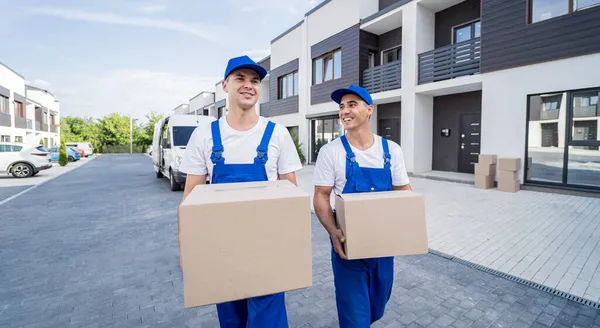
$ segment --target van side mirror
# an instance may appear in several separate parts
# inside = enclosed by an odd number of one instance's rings
[[[170,144],[169,146],[168,141],[167,139],[162,139],[162,147],[165,148],[170,148]]]

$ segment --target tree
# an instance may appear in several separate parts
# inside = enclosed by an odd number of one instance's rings
[[[68,156],[66,151],[66,147],[64,141],[61,141],[61,145],[59,149],[59,158],[58,162],[60,166],[64,166],[67,165],[68,161]]]
[[[106,116],[99,120],[99,138],[102,144],[107,145],[124,145],[129,144],[130,124],[129,117],[122,115],[118,113],[113,113]]]

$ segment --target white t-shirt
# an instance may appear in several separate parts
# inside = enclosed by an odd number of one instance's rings
[[[257,154],[257,150],[262,138],[268,122],[267,118],[259,117],[258,123],[248,131],[236,131],[228,124],[225,115],[219,119],[222,145],[224,149],[222,154],[225,164],[252,164]],[[300,170],[302,166],[295,145],[287,128],[279,124],[275,124],[274,130],[269,143],[268,152],[268,160],[265,165],[269,180],[277,180],[279,174],[285,174]],[[211,123],[197,127],[191,135],[180,165],[180,171],[187,174],[200,175],[208,174],[210,180],[212,178],[213,164],[210,158],[212,152],[213,142],[211,128]]]
[[[340,138],[337,138],[321,147],[314,169],[313,182],[315,186],[333,186],[335,194],[342,194],[346,181],[346,152]],[[365,150],[360,150],[350,145],[358,163],[361,168],[383,168],[384,162],[382,140],[380,136],[374,134],[375,140],[374,144],[369,148]],[[388,140],[388,146],[391,157],[390,164],[391,164],[392,182],[393,186],[400,186],[409,184],[409,180],[404,161],[403,153],[400,146],[395,142]]]

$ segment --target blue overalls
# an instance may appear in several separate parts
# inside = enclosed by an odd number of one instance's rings
[[[218,317],[221,328],[288,328],[288,322],[283,291],[275,294],[217,304]],[[241,182],[264,181],[268,180],[265,164],[268,159],[268,146],[275,126],[274,122],[269,121],[257,150],[257,155],[252,164],[225,164],[225,160],[222,155],[223,148],[218,120],[212,122],[211,128],[213,139],[213,144],[211,156],[211,160],[214,164],[211,181],[212,184]]]
[[[369,327],[373,323],[383,317],[386,305],[391,295],[394,276],[394,257],[375,258],[356,260],[344,260],[336,253],[332,244],[331,255],[339,323],[341,328],[358,328]],[[384,168],[361,168],[358,164],[345,135],[340,137],[346,152],[346,183],[342,193],[392,191],[392,179],[389,149],[387,140],[382,137]]]

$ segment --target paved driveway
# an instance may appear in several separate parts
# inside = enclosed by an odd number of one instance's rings
[[[155,179],[150,158],[143,155],[105,155],[76,170],[68,173],[0,206],[0,327],[218,327],[214,305],[184,310],[182,296],[182,280],[177,249],[176,209],[182,194],[170,192],[166,179]],[[394,292],[385,317],[373,327],[573,327],[600,327],[600,315],[596,309],[485,273],[434,255],[397,258]],[[327,237],[317,220],[313,217],[314,288],[287,293],[289,322],[291,327],[337,327],[335,304]]]

